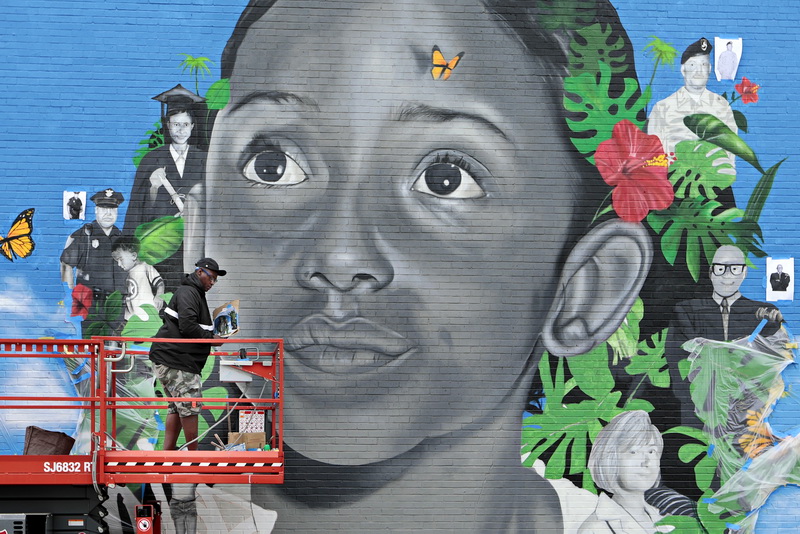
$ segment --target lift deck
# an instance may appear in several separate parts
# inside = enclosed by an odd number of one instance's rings
[[[121,394],[117,388],[119,377],[130,372],[147,357],[147,350],[141,344],[161,339],[144,338],[96,337],[88,340],[62,340],[0,339],[0,358],[28,359],[33,358],[68,358],[81,360],[89,384],[82,389],[88,396],[64,396],[32,395],[0,396],[0,410],[84,410],[91,423],[91,448],[86,454],[27,455],[0,455],[0,513],[51,513],[62,508],[63,503],[50,506],[45,502],[54,487],[62,496],[78,495],[77,499],[91,508],[104,500],[108,488],[126,484],[163,483],[281,484],[284,479],[284,451],[281,436],[283,424],[283,341],[279,339],[244,339],[203,341],[218,346],[211,354],[223,380],[239,382],[262,379],[264,383],[260,398],[243,398],[203,397],[203,410],[226,410],[229,417],[241,410],[260,410],[269,415],[264,429],[268,439],[264,450],[200,450],[196,451],[124,450],[117,440],[117,415],[124,410],[157,410],[166,415],[167,401],[192,401],[196,399],[164,397],[136,397]],[[200,340],[169,340],[162,341],[195,343]],[[47,529],[42,532],[67,532],[72,530]],[[76,513],[81,506],[68,504]]]
[[[93,431],[91,452],[85,455],[0,456],[0,485],[51,484],[93,484],[110,486],[123,483],[282,483],[284,474],[284,451],[280,435],[283,418],[283,407],[281,395],[283,379],[283,340],[268,339],[214,340],[222,346],[211,355],[221,365],[238,368],[243,372],[264,378],[272,385],[263,390],[270,395],[262,398],[203,398],[204,408],[232,410],[260,408],[271,413],[269,450],[247,451],[187,451],[119,450],[116,445],[116,416],[118,411],[136,409],[159,409],[166,413],[167,401],[193,400],[180,398],[118,396],[116,389],[116,376],[132,370],[137,358],[146,357],[147,350],[132,348],[137,344],[158,340],[143,338],[99,337],[89,340],[36,340],[8,339],[0,340],[0,358],[86,358],[93,395],[88,397],[16,396],[0,396],[0,410],[70,410],[81,409],[90,410]],[[272,346],[270,351],[257,350],[252,347]],[[74,401],[80,401],[84,405],[76,406]],[[235,346],[237,350],[223,350]]]

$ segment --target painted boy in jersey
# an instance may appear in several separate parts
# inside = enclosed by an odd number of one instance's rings
[[[582,236],[597,205],[588,190],[601,180],[573,150],[565,131],[561,100],[566,59],[559,40],[536,24],[536,4],[405,0],[374,2],[327,1],[299,2],[252,2],[245,11],[223,57],[223,77],[230,78],[231,100],[217,118],[208,155],[205,233],[189,239],[241,265],[221,289],[224,298],[243,296],[245,335],[286,339],[285,443],[289,449],[285,485],[253,488],[254,502],[277,510],[280,531],[447,530],[561,532],[560,507],[552,487],[534,472],[520,467],[520,418],[538,359],[545,348],[558,355],[581,354],[608,337],[624,318],[646,274],[651,253],[649,239],[641,226],[613,221]],[[447,80],[430,75],[434,45],[448,58],[466,52]],[[610,5],[602,1],[597,6],[617,18]]]

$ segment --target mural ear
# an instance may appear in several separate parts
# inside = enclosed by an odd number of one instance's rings
[[[542,337],[546,349],[553,355],[570,356],[586,353],[612,335],[625,318],[640,290],[648,273],[653,254],[651,239],[644,227],[637,223],[629,223],[616,219],[599,225],[583,237],[571,252],[564,266],[554,300],[545,322]]]
[[[190,189],[185,198],[183,215],[184,221],[184,247],[183,262],[184,268],[183,272],[190,272],[194,270],[194,265],[198,258],[206,257],[205,250],[204,190],[203,184],[197,184]]]

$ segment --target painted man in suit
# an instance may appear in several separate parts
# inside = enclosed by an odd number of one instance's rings
[[[790,281],[790,275],[783,272],[783,266],[779,263],[776,268],[777,272],[770,274],[770,281],[771,287],[773,291],[787,291]]]
[[[681,404],[681,424],[702,427],[695,414],[689,391],[689,380],[682,380],[678,366],[689,354],[680,347],[687,341],[697,337],[720,341],[734,340],[751,335],[762,319],[756,313],[763,309],[763,314],[773,318],[780,317],[778,310],[774,305],[749,299],[741,294],[739,289],[747,274],[747,268],[744,255],[738,247],[727,245],[718,248],[713,259],[709,274],[714,291],[710,296],[681,301],[676,305],[672,323],[669,329],[666,352],[670,370],[672,390]],[[780,321],[771,320],[761,332],[765,336],[773,334],[780,328]]]

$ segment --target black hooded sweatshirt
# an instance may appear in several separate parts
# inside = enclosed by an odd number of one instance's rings
[[[186,275],[165,309],[161,313],[164,323],[154,337],[158,338],[191,339],[213,339],[213,322],[209,311],[204,288],[195,272]],[[182,343],[154,342],[151,347],[149,357],[151,361],[171,368],[200,374],[211,350],[211,345],[207,343]]]

